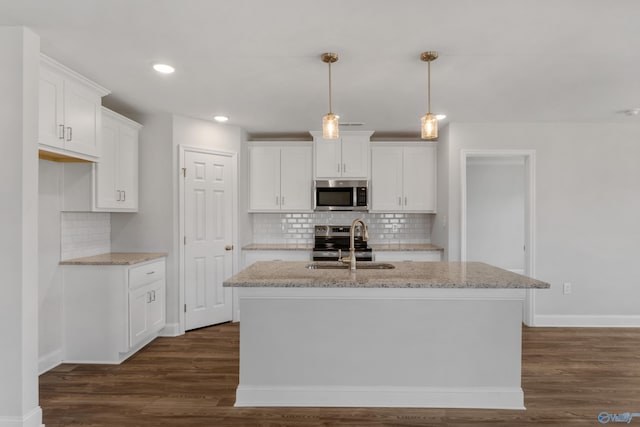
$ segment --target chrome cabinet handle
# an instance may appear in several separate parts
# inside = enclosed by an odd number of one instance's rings
[[[121,192],[120,190],[116,190],[117,192],[117,200],[115,201],[121,201]]]
[[[60,134],[59,139],[65,140],[65,129],[64,124],[60,124],[59,126]]]
[[[343,173],[346,173],[346,165],[347,164],[343,163]]]
[[[123,202],[126,201],[126,191],[122,190],[123,197],[122,200]]]
[[[341,170],[340,167],[340,163],[338,163],[337,166],[337,171],[339,174]]]
[[[147,292],[147,301],[145,302],[150,303],[152,301],[151,298],[151,292]]]
[[[67,127],[67,137],[66,141],[72,141],[72,127]]]
[[[281,196],[281,205],[284,206],[285,204],[285,197],[283,196]]]
[[[407,199],[408,201],[407,196],[405,196],[404,200],[404,204],[406,207],[407,203]]]
[[[401,196],[399,196],[398,199],[399,206],[402,206],[402,203]]]
[[[156,301],[156,294],[154,289],[152,292],[151,290],[152,294],[152,301]]]
[[[151,271],[146,273],[148,275],[150,275],[155,273],[155,271]]]
[[[276,204],[276,206],[279,206],[280,205],[279,198],[278,196],[275,196]]]

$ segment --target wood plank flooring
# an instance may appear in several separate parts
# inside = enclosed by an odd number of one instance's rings
[[[332,426],[569,426],[598,425],[597,416],[602,410],[611,413],[640,412],[640,328],[523,328],[523,382],[526,410],[403,409],[397,408],[233,408],[238,378],[239,324],[225,324],[190,332],[178,338],[159,338],[121,365],[61,365],[40,377],[40,399],[46,427],[69,426]],[[640,418],[634,418],[631,423],[640,425]]]

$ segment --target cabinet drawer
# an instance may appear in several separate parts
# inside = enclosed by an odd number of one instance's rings
[[[165,260],[161,260],[129,268],[129,289],[133,289],[152,282],[166,278],[165,277]]]

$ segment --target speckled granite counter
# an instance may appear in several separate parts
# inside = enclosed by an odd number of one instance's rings
[[[313,244],[280,244],[276,243],[270,244],[260,244],[254,243],[242,247],[242,250],[302,250],[309,251],[313,250]]]
[[[375,251],[444,251],[444,248],[436,245],[430,244],[417,244],[395,243],[370,243],[369,246]]]
[[[257,262],[224,282],[225,287],[257,287],[356,288],[467,288],[512,289],[550,288],[549,284],[482,263],[470,262],[394,262],[396,269],[382,270],[378,269],[358,270],[353,274],[347,269],[307,269],[308,262],[264,262]]]
[[[94,256],[71,259],[61,261],[59,265],[132,265],[168,256],[167,253],[157,252],[113,252]]]

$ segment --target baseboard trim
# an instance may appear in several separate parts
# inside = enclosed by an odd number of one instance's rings
[[[10,417],[0,416],[0,427],[44,427],[44,424],[42,424],[42,410],[40,406],[38,406],[22,417]]]
[[[63,363],[63,349],[57,349],[39,358],[38,365],[38,371],[40,375],[50,370]]]
[[[180,333],[179,323],[167,323],[163,329],[159,331],[158,336],[165,337],[174,337],[182,335],[181,331]]]
[[[236,392],[235,407],[258,407],[271,406],[294,407],[300,406],[323,407],[396,407],[419,408],[463,408],[524,410],[524,396],[521,387],[476,387],[470,388],[428,387],[381,387],[311,386],[307,387],[297,386],[245,386],[239,385]]]
[[[640,327],[640,316],[636,315],[535,315],[533,326],[546,327]]]

